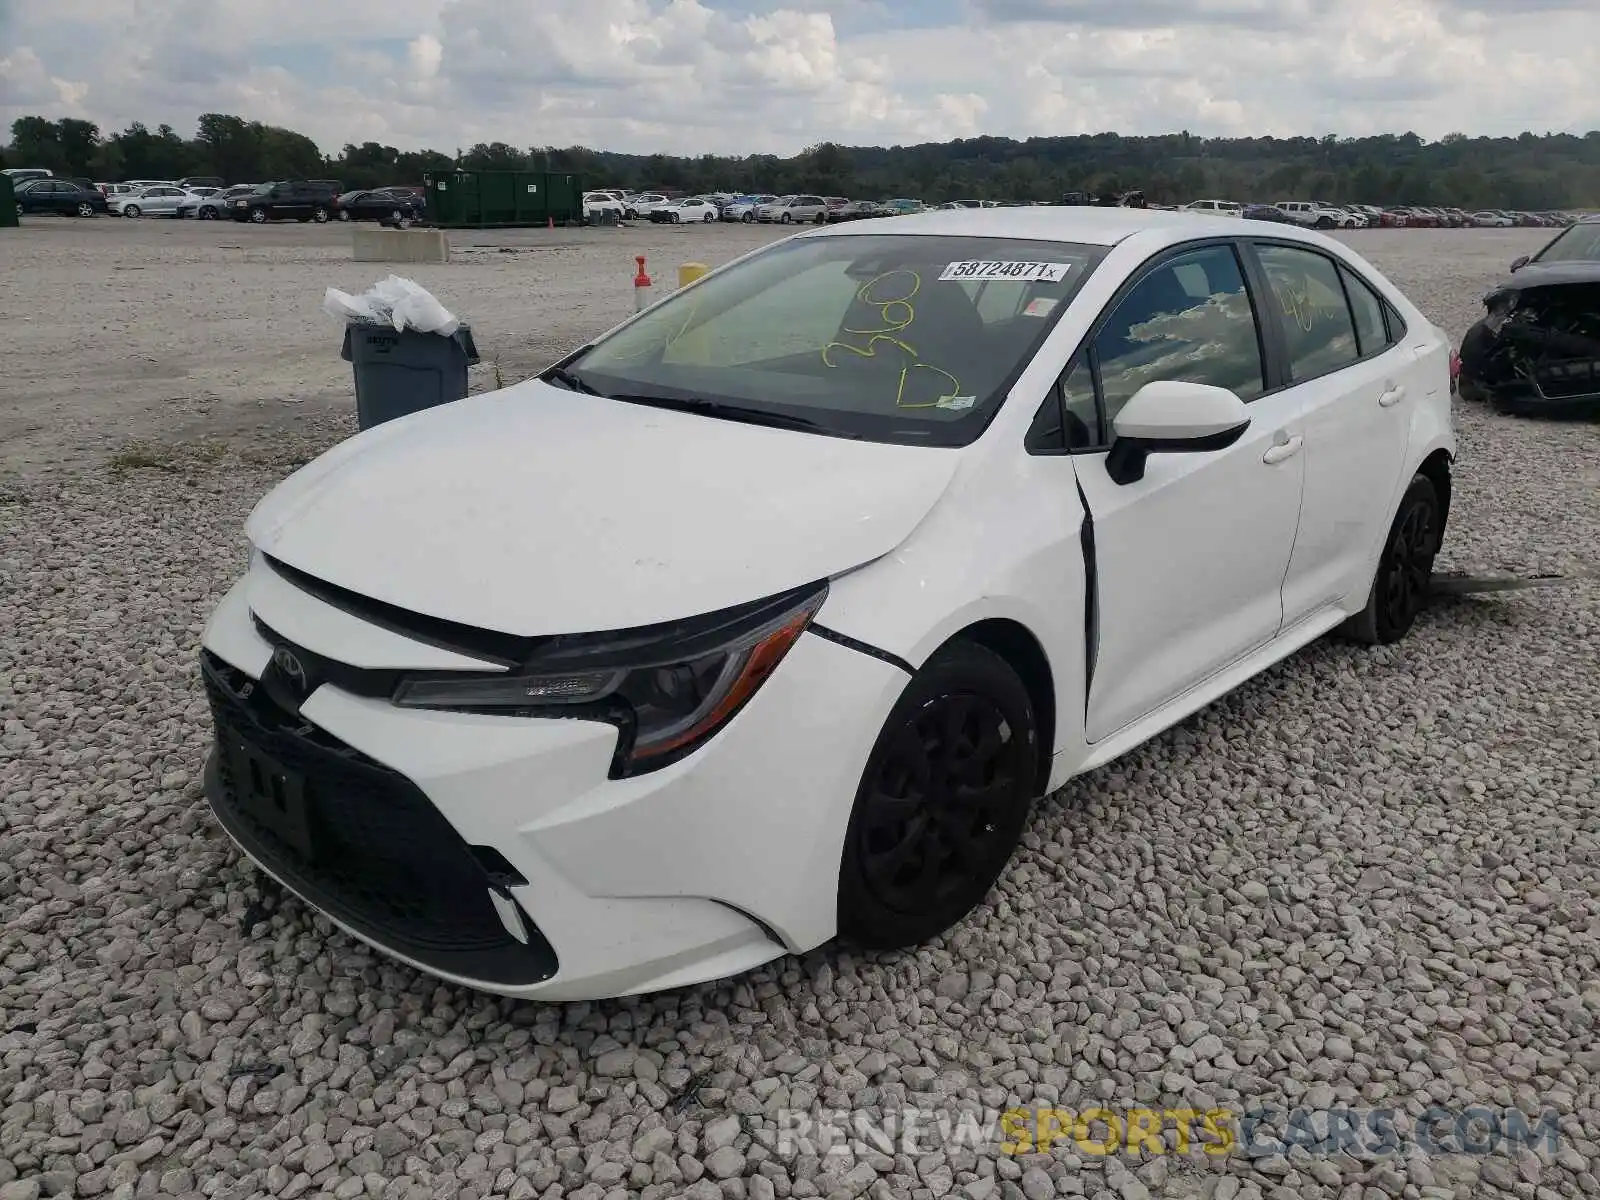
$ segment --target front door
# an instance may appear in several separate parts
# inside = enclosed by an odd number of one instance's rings
[[[1305,467],[1300,400],[1290,389],[1267,393],[1263,347],[1256,310],[1235,248],[1222,243],[1180,251],[1153,264],[1117,304],[1093,338],[1089,361],[1075,363],[1064,380],[1069,412],[1083,412],[1086,391],[1102,445],[1110,446],[1114,417],[1140,387],[1155,380],[1180,380],[1226,387],[1246,401],[1251,424],[1239,441],[1221,451],[1152,454],[1141,480],[1122,486],[1110,479],[1102,452],[1073,457],[1093,524],[1098,623],[1085,728],[1089,742],[1099,741],[1168,703],[1275,637],[1282,626],[1281,586],[1297,532]]]

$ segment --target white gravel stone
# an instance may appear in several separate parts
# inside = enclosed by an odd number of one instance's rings
[[[209,733],[193,660],[202,622],[241,566],[242,518],[275,478],[349,431],[349,371],[317,306],[324,286],[361,289],[330,230],[66,222],[32,227],[6,251],[8,304],[36,320],[9,323],[0,506],[0,1200],[302,1197],[785,1200],[828,1196],[1143,1200],[1421,1199],[1494,1187],[1523,1200],[1577,1200],[1600,1192],[1600,725],[1600,590],[1594,583],[1440,604],[1402,645],[1374,652],[1327,640],[1039,806],[1022,849],[983,910],[934,944],[891,957],[830,948],[715,984],[601,1004],[519,1005],[445,986],[355,944],[292,899],[262,908],[263,883],[215,825],[198,790]],[[825,1160],[776,1153],[779,1111],[789,1108],[1134,1104],[1156,1107],[1450,1107],[1552,1104],[1563,1114],[1559,1153],[1418,1161],[1173,1159],[1162,1172],[1068,1153],[1009,1160],[989,1145]],[[1600,561],[1600,430],[1503,418],[1458,405],[1462,450],[1443,568],[1560,571]],[[558,255],[471,255],[417,277],[472,322],[479,347],[530,370],[627,311],[633,248],[669,263],[684,238],[643,230],[562,233]],[[1516,231],[1376,231],[1347,237],[1459,339],[1491,277],[1546,235]],[[179,436],[154,468],[103,469],[119,438]],[[695,256],[716,264],[774,231],[695,230]]]

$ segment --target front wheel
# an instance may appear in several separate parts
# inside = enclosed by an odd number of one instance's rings
[[[756,219],[754,212],[746,212],[740,218],[742,223],[754,223]]]
[[[1036,719],[1028,691],[1007,661],[980,645],[958,641],[937,654],[911,681],[890,713],[868,759],[846,834],[838,896],[839,933],[868,949],[902,948],[922,943],[950,928],[985,898],[1017,846],[1038,788],[1039,751]]]
[[[787,224],[791,223],[792,219],[791,215],[787,212],[783,212],[779,218],[779,223],[783,224]]]
[[[25,215],[26,211],[22,203],[18,202],[16,206],[16,211],[19,218]]]
[[[213,207],[207,206],[203,206],[198,210],[197,217],[201,220],[214,220],[218,219],[218,211]]]
[[[269,217],[264,209],[254,209],[250,215],[250,220],[254,223],[265,223]]]
[[[410,227],[411,221],[410,217],[403,211],[396,209],[392,214],[392,220],[395,227],[399,229],[406,229]]]
[[[124,217],[131,218],[137,218],[141,216],[141,211],[138,205],[130,204],[124,206],[122,212]]]
[[[352,218],[350,211],[347,209],[341,209],[338,213],[338,219],[343,222],[349,222]]]
[[[1412,479],[1402,498],[1382,552],[1366,608],[1340,626],[1340,631],[1355,641],[1383,646],[1401,640],[1410,630],[1417,616],[1427,607],[1434,561],[1442,538],[1441,502],[1432,481],[1419,474]]]

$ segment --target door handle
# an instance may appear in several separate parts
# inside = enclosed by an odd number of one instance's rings
[[[1403,385],[1395,385],[1390,387],[1379,396],[1379,404],[1383,407],[1390,407],[1400,402],[1405,397],[1405,389]]]
[[[1303,436],[1297,434],[1273,445],[1264,453],[1262,461],[1267,464],[1273,465],[1283,462],[1295,455],[1300,449],[1303,443]]]

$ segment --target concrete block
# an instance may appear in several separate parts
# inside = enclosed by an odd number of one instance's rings
[[[449,256],[448,242],[445,231],[438,229],[392,229],[379,226],[357,226],[352,231],[354,262],[447,263]]]

